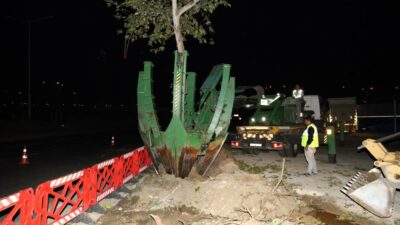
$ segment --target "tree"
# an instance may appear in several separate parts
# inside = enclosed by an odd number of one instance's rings
[[[110,7],[115,7],[116,13],[116,18],[123,21],[124,25],[123,29],[118,31],[120,34],[124,34],[125,42],[125,52],[130,43],[139,39],[148,39],[147,44],[151,47],[153,52],[164,51],[167,40],[175,36],[176,43],[178,52],[183,53],[185,50],[184,42],[186,37],[190,36],[201,43],[207,43],[214,44],[210,35],[213,31],[210,18],[212,14],[219,5],[230,7],[228,0],[136,0],[105,0]]]

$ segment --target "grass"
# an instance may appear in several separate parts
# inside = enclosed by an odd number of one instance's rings
[[[264,172],[268,167],[266,166],[252,166],[246,163],[242,160],[235,160],[235,162],[239,167],[240,170],[250,173],[255,174],[259,174]]]
[[[277,165],[273,164],[268,164],[264,166],[250,165],[246,163],[242,160],[236,160],[235,158],[235,162],[238,166],[240,170],[253,174],[260,174],[267,170],[269,170],[276,173],[281,171],[281,167]],[[286,169],[285,170],[286,172]]]
[[[342,182],[338,179],[336,177],[330,176],[328,177],[326,177],[326,179],[328,182],[330,187],[338,186],[342,186]]]
[[[354,173],[355,172],[346,171],[334,170],[331,172],[336,173],[342,175],[346,177],[351,177]]]
[[[337,219],[339,220],[350,221],[354,221],[358,220],[367,219],[366,216],[367,215],[360,215],[356,213],[351,212],[347,212],[343,214]]]

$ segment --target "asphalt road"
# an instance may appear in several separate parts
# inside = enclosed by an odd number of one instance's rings
[[[0,198],[1,198],[25,188],[31,187],[35,189],[37,185],[45,182],[91,166],[102,161],[118,156],[142,145],[140,137],[135,131],[113,132],[109,132],[98,132],[60,137],[45,138],[28,141],[22,141],[11,143],[0,143]],[[19,165],[21,159],[23,147],[24,143],[27,145],[29,165]],[[116,147],[111,147],[111,136],[115,135]]]

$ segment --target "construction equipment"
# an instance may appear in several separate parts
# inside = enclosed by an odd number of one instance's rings
[[[242,94],[235,97],[235,106],[236,110],[234,116],[236,124],[236,132],[229,138],[232,148],[243,149],[251,153],[257,153],[261,150],[277,150],[282,157],[296,157],[300,146],[301,135],[305,128],[303,124],[296,121],[296,101],[291,97],[286,97],[279,93],[272,95],[265,95],[263,87],[257,86],[253,87],[240,87],[239,92],[243,93],[250,89],[256,90],[256,94],[248,97]],[[316,121],[316,125],[321,125],[320,128],[322,130],[322,123],[318,123],[322,119],[321,101],[320,97],[315,95],[304,96],[305,102],[302,112],[302,116],[312,116]],[[319,132],[321,141],[323,138],[323,132]]]
[[[355,97],[345,97],[343,98],[328,98],[327,100],[329,104],[329,114],[327,120],[328,122],[336,127],[335,131],[339,132],[342,128],[344,133],[355,133],[358,129],[358,123],[357,106]]]
[[[210,74],[200,88],[200,100],[195,101],[196,74],[192,72],[186,72],[186,63],[188,52],[181,53],[175,52],[175,62],[174,66],[172,118],[166,130],[161,132],[154,106],[152,90],[152,72],[153,64],[148,61],[144,63],[144,70],[139,73],[137,88],[137,95],[139,130],[144,144],[150,148],[152,154],[153,162],[160,161],[164,167],[167,173],[183,178],[187,176],[197,160],[197,170],[202,175],[225,141],[231,117],[235,90],[235,81],[234,77],[230,77],[230,70],[231,66],[227,64],[222,64],[214,66]]]
[[[378,217],[390,217],[392,214],[396,190],[396,189],[400,189],[400,152],[389,152],[382,144],[383,141],[393,139],[400,136],[400,132],[399,132],[377,140],[367,139],[362,142],[362,146],[358,147],[358,149],[366,148],[376,160],[374,163],[375,168],[374,168],[367,172],[359,172],[351,178],[351,180],[345,185],[341,191],[357,203]]]

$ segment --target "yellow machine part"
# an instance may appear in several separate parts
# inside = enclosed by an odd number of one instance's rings
[[[396,189],[400,189],[400,152],[389,152],[381,143],[371,139],[365,139],[362,144],[373,156],[377,160],[373,163],[375,167],[365,174],[360,172],[353,176],[341,191],[364,208],[379,217],[390,217],[392,214],[396,190]]]

